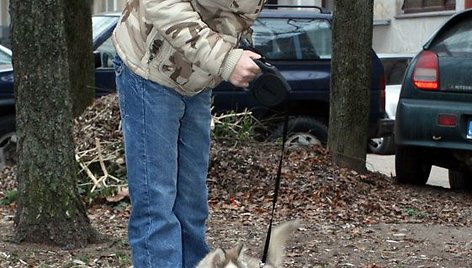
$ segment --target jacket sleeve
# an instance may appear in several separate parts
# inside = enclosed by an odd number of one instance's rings
[[[235,49],[233,44],[224,40],[219,33],[214,31],[202,20],[200,16],[194,9],[189,0],[144,0],[145,15],[146,23],[152,24],[163,37],[180,53],[189,61],[195,64],[212,75],[217,75],[227,81],[242,53],[242,49]]]

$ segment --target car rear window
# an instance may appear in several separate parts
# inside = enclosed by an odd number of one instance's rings
[[[468,57],[472,57],[472,18],[466,18],[453,25],[441,34],[437,36],[431,45],[430,49],[435,52],[440,56]]]
[[[254,46],[263,53],[265,57],[271,60],[313,60],[322,58],[327,59],[331,58],[331,30],[330,21],[323,19],[304,19],[282,18],[259,18],[252,27],[254,32],[253,37]]]

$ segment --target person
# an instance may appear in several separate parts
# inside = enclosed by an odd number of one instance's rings
[[[238,48],[239,41],[250,36],[250,27],[256,19],[264,4],[264,0],[128,0],[111,38],[118,54],[114,62],[125,149],[125,155],[131,203],[131,213],[128,226],[128,238],[131,249],[133,268],[151,267],[166,268],[193,267],[210,251],[205,241],[206,221],[209,213],[206,181],[210,149],[211,89],[224,80],[238,87],[246,87],[261,71],[253,60],[262,57],[254,52]]]

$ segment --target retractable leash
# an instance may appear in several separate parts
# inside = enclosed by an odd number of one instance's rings
[[[273,195],[272,206],[271,216],[270,220],[267,234],[263,254],[259,265],[261,268],[265,266],[266,261],[269,249],[272,226],[278,194],[280,186],[281,176],[281,172],[284,155],[285,149],[285,145],[287,138],[288,119],[288,115],[286,112],[285,115],[283,129],[282,145],[281,152],[275,182],[275,186]]]
[[[287,100],[289,92],[291,91],[291,87],[276,67],[271,64],[263,57],[262,58],[254,60],[261,70],[261,75],[255,79],[250,89],[255,99],[264,106],[269,107],[273,107],[284,104],[284,111],[285,115],[283,127],[282,146],[275,183],[275,187],[273,195],[271,216],[265,243],[263,255],[259,266],[264,268],[266,261],[269,247],[273,221],[280,185],[282,164],[283,162],[285,148],[285,144],[287,139],[288,117]],[[256,51],[257,53],[261,54],[260,52]]]
[[[291,89],[290,85],[288,83],[277,68],[273,65],[268,62],[264,57],[253,60],[260,68],[262,72],[254,81],[250,87],[250,90],[257,101],[264,106],[271,108],[280,105],[285,102]]]

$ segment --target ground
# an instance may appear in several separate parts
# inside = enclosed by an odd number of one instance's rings
[[[287,243],[284,267],[369,267],[472,267],[472,205],[472,199],[469,192],[454,190],[431,186],[415,186],[398,184],[394,178],[378,173],[369,172],[362,174],[335,166],[326,150],[317,147],[286,151],[283,163],[281,185],[274,217],[274,224],[291,219],[300,219],[301,226]],[[269,224],[274,180],[280,153],[280,146],[264,143],[214,139],[211,152],[211,162],[208,176],[210,215],[208,222],[208,242],[212,248],[220,246],[226,248],[242,243],[246,244],[248,254],[260,258]],[[80,249],[67,250],[55,247],[35,244],[16,244],[13,238],[14,231],[13,218],[16,203],[0,206],[0,267],[130,267],[130,255],[126,237],[126,226],[130,208],[126,197],[87,204],[88,213],[93,226],[108,238],[105,242]],[[0,176],[0,198],[5,198],[15,186],[14,168],[6,168]]]

